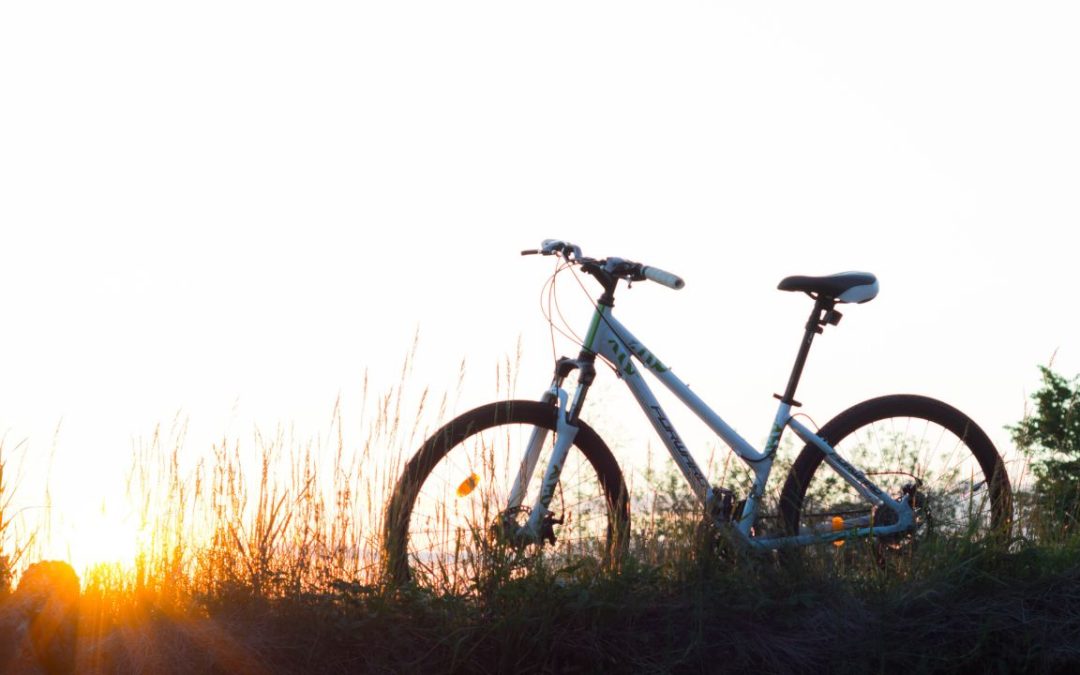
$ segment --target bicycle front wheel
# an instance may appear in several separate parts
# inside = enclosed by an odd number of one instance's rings
[[[514,542],[508,533],[525,522],[538,493],[556,437],[557,406],[533,401],[506,401],[479,407],[454,419],[429,438],[406,465],[387,510],[385,528],[385,551],[388,576],[395,585],[410,582],[442,592],[469,593],[488,583],[519,576],[541,564],[551,571],[610,565],[617,562],[626,546],[629,524],[628,496],[622,474],[608,447],[591,428],[581,422],[550,503],[546,542]],[[509,495],[532,434],[537,427],[546,431],[537,464],[520,507],[508,510]]]
[[[1007,533],[1011,517],[1011,490],[1004,464],[989,438],[978,425],[957,409],[934,399],[910,395],[893,395],[865,401],[841,413],[819,430],[819,435],[851,463],[863,469],[870,479],[894,499],[908,498],[915,511],[915,530],[907,535],[878,540],[879,547],[901,548],[915,541],[938,537],[962,538],[973,541],[994,533]],[[876,513],[852,487],[824,463],[824,454],[815,446],[807,444],[796,459],[781,493],[781,514],[788,534],[797,534],[802,529],[822,528],[839,519],[871,516],[874,523],[887,524],[892,513]]]

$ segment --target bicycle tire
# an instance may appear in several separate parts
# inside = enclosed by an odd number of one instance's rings
[[[922,538],[941,535],[977,540],[993,533],[1008,534],[1012,511],[1011,489],[1003,461],[986,433],[964,413],[941,401],[916,395],[891,395],[865,401],[845,410],[821,428],[818,434],[844,457],[861,468],[885,465],[884,470],[866,472],[876,484],[895,498],[899,498],[904,484],[911,485],[913,477],[923,482],[915,491],[916,529],[907,536],[879,540],[895,548]],[[824,454],[815,446],[807,444],[797,456],[781,492],[781,515],[787,534],[797,535],[802,527],[827,522],[839,511],[860,500],[854,490],[824,463]],[[877,451],[876,463],[864,456]]]
[[[406,464],[387,508],[384,530],[384,552],[389,580],[396,585],[408,583],[454,593],[468,592],[484,580],[520,574],[538,560],[553,570],[583,564],[616,565],[626,548],[629,530],[629,501],[623,476],[607,444],[587,425],[580,421],[549,510],[565,522],[553,524],[554,545],[532,544],[526,550],[496,541],[491,526],[500,519],[532,428],[544,427],[549,433],[523,504],[532,505],[554,440],[558,407],[535,401],[506,401],[485,405],[460,415],[433,434]],[[590,492],[587,500],[578,501],[582,491]]]

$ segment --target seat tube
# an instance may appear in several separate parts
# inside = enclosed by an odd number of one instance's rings
[[[822,297],[818,297],[815,302],[814,308],[805,327],[804,337],[798,352],[783,396],[779,397],[782,403],[791,406],[801,406],[795,399],[795,394],[805,366],[814,337],[823,332],[823,326],[831,320],[835,301]]]

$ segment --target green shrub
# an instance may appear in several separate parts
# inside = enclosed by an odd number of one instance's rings
[[[1016,425],[1009,427],[1014,443],[1033,460],[1033,468],[1036,479],[1037,506],[1041,517],[1063,527],[1067,531],[1074,530],[1080,510],[1080,378],[1076,377],[1070,380],[1046,367],[1040,367],[1043,385],[1031,396],[1035,408]]]

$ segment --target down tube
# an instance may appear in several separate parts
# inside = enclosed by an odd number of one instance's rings
[[[641,375],[639,367],[635,362],[635,358],[640,359],[643,366],[655,369],[664,367],[643,348],[632,353],[626,344],[641,346],[608,314],[604,316],[598,316],[588,343],[593,350],[608,360],[617,368],[619,377],[624,380],[655,430],[662,440],[689,484],[702,503],[706,502],[711,488],[707,479],[691,456],[685,445]],[[621,338],[624,334],[632,338],[628,341]]]
[[[679,435],[639,373],[635,370],[631,373],[624,372],[622,376],[638,403],[646,413],[653,427],[669,449],[674,460],[702,503],[706,502],[711,488],[706,478],[694,460]]]

